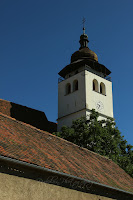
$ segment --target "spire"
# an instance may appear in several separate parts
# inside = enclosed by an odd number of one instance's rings
[[[83,33],[80,37],[80,42],[79,40],[80,45],[80,49],[87,47],[88,47],[88,41],[89,43],[87,34],[85,34],[85,19],[84,17],[82,21],[83,23]]]
[[[83,18],[82,22],[83,24],[83,36],[85,33],[85,21],[86,21],[84,17]]]

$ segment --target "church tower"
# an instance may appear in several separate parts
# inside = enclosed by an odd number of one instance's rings
[[[112,88],[112,84],[111,79],[108,75],[112,72],[103,65],[98,62],[98,58],[96,54],[88,48],[88,37],[85,33],[85,28],[83,28],[83,33],[80,37],[80,46],[79,50],[72,54],[71,59],[71,63],[62,69],[59,73],[60,76],[58,84],[58,132],[64,124],[71,127],[72,121],[83,116],[89,116],[92,109],[95,109],[100,115],[99,119],[105,119],[108,117],[113,117],[113,109]]]

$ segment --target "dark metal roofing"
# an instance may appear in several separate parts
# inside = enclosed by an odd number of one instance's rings
[[[87,47],[83,47],[85,48],[82,48],[72,54],[71,59],[71,63],[82,58],[82,59],[86,58],[90,59],[94,61],[98,61],[98,58],[95,52],[94,52]]]
[[[82,67],[86,65],[90,66],[91,68],[99,72],[101,72],[106,76],[107,76],[112,72],[103,65],[97,62],[90,59],[84,58],[85,59],[81,59],[74,62],[70,64],[65,67],[58,73],[61,77],[65,78],[65,77],[67,74],[72,72],[73,71],[77,70],[81,67]]]

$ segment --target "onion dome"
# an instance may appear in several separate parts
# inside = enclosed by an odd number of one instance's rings
[[[71,63],[76,61],[79,60],[84,59],[88,59],[93,61],[97,61],[98,63],[98,58],[95,52],[94,52],[88,48],[88,37],[86,33],[85,35],[85,28],[83,28],[83,33],[80,37],[80,42],[79,40],[80,46],[79,50],[73,53],[71,57]]]
[[[80,46],[79,50],[73,53],[71,57],[71,63],[63,68],[59,73],[58,73],[61,77],[66,78],[66,75],[70,74],[72,72],[77,72],[79,68],[89,66],[90,69],[91,67],[94,71],[99,72],[105,77],[109,75],[111,72],[110,70],[103,65],[98,62],[98,58],[95,52],[91,51],[88,47],[88,37],[86,33],[85,35],[85,29],[83,25],[83,33],[80,37],[80,42],[79,40]]]

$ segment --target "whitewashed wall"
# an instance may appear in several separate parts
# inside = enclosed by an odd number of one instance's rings
[[[74,75],[72,73],[72,76],[63,81],[58,84],[58,132],[63,125],[71,126],[73,120],[74,120],[82,116],[86,116],[90,114],[89,110],[95,109],[97,111],[103,115],[103,117],[98,118],[104,118],[104,116],[113,117],[113,107],[112,86],[112,82],[109,81],[99,76],[94,73],[89,71],[89,67],[88,70],[84,70]],[[100,84],[101,82],[105,84],[106,94],[107,95],[100,94]],[[98,92],[94,91],[93,90],[93,81],[95,78],[98,82]],[[66,86],[67,82],[71,84],[71,93],[66,95]],[[77,91],[73,91],[73,84],[74,80],[78,80],[78,89]],[[102,102],[103,107],[101,108],[103,109],[98,110],[96,106],[98,102]]]

